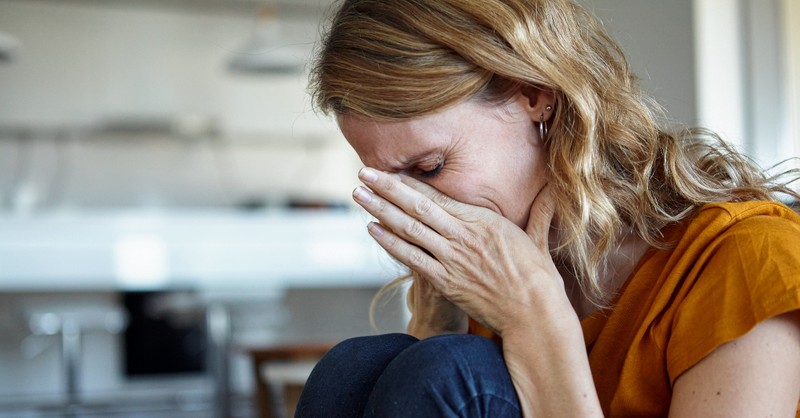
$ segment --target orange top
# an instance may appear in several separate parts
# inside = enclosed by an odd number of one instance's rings
[[[722,344],[739,338],[760,322],[780,314],[800,309],[800,217],[784,205],[769,202],[716,203],[704,206],[691,221],[665,229],[665,238],[675,246],[668,250],[650,249],[643,257],[609,309],[597,312],[581,321],[592,371],[601,404],[606,416],[667,416],[671,399],[672,386],[678,377]]]

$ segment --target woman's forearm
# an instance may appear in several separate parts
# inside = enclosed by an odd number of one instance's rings
[[[574,312],[552,321],[539,321],[535,324],[527,324],[507,330],[503,336],[503,349],[506,363],[519,398],[524,417],[599,417],[603,415],[594,385],[579,321]]]

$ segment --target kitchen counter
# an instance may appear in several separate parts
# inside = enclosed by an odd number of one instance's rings
[[[239,212],[230,210],[110,211],[84,211],[73,213],[47,213],[24,217],[0,216],[0,291],[71,290],[139,290],[186,287],[218,293],[229,291],[270,291],[287,287],[334,287],[379,286],[397,275],[397,267],[366,233],[367,214],[351,210],[270,210]]]

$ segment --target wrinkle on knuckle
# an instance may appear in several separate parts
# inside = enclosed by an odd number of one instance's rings
[[[375,213],[377,213],[381,214],[385,213],[387,208],[387,202],[381,199],[378,199],[374,204],[374,209]]]
[[[408,256],[409,267],[414,268],[419,268],[425,265],[425,259],[426,255],[421,251],[414,251]]]
[[[416,220],[411,220],[406,226],[404,230],[405,234],[409,237],[414,238],[418,238],[424,235],[425,229],[424,225],[420,221]]]
[[[398,242],[398,238],[396,236],[392,235],[388,237],[387,237],[385,241],[384,246],[387,250],[395,248]]]
[[[382,185],[383,189],[387,192],[392,192],[396,187],[396,182],[391,179],[387,179],[382,182]]]
[[[446,291],[450,296],[456,295],[459,291],[461,286],[458,280],[455,279],[451,277],[450,277],[445,280],[444,286],[445,284]]]
[[[470,232],[463,232],[459,237],[460,243],[467,249],[474,252],[481,252],[485,248],[483,244],[483,240],[474,234]]]
[[[450,204],[451,200],[449,197],[442,193],[437,191],[438,192],[434,192],[430,199],[436,204],[444,208],[448,207]]]
[[[432,212],[433,208],[433,201],[428,199],[422,199],[417,202],[414,209],[415,215],[422,217],[428,215]]]

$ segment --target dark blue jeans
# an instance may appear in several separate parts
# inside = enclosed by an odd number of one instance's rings
[[[521,417],[521,409],[499,346],[491,340],[482,337],[458,334],[438,336],[421,340],[402,333],[349,339],[335,346],[316,366],[309,378],[297,406],[296,418],[378,417],[383,418],[408,417],[422,418],[431,417]]]

